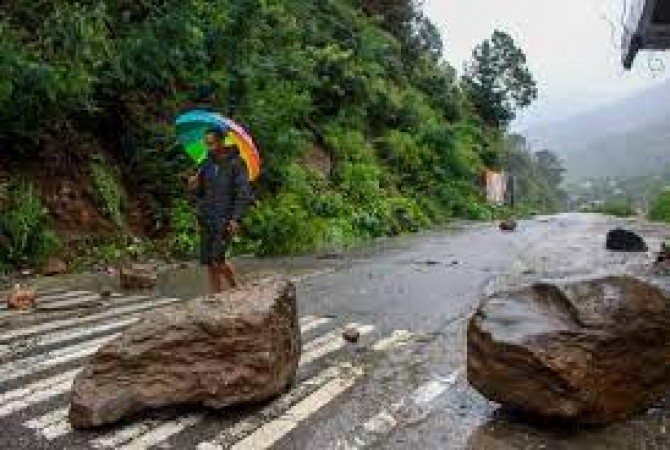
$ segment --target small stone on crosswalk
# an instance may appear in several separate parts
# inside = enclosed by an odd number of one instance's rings
[[[360,337],[360,333],[358,329],[354,327],[349,326],[344,329],[342,333],[342,336],[344,340],[351,343],[357,343]]]

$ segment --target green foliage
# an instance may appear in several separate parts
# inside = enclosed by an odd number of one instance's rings
[[[91,164],[90,172],[101,210],[124,231],[124,191],[152,206],[145,213],[155,225],[150,232],[167,239],[167,246],[177,256],[191,255],[197,244],[197,227],[182,181],[194,169],[175,147],[172,120],[185,107],[208,107],[231,116],[251,131],[263,157],[263,174],[256,188],[263,201],[245,220],[247,234],[238,240],[236,248],[267,255],[346,247],[365,239],[413,231],[449,217],[489,218],[495,213],[486,205],[477,181],[483,169],[499,165],[502,152],[500,130],[482,124],[504,125],[512,116],[509,108],[526,105],[535,95],[523,55],[505,35],[496,33],[486,51],[481,47],[463,86],[453,68],[441,58],[442,42],[435,26],[422,14],[418,1],[287,0],[283,1],[239,0],[164,0],[76,2],[19,0],[0,4],[0,144],[12,160],[34,156],[40,142],[73,142],[62,138],[68,132],[98,136],[97,149],[110,155]],[[317,145],[331,157],[332,170],[326,175],[305,167],[305,156]],[[101,258],[112,261],[119,252],[137,252],[121,242],[106,245]],[[68,151],[76,162],[90,154],[88,147],[75,141]],[[101,161],[118,161],[120,173]]]
[[[192,256],[196,253],[199,243],[199,239],[197,218],[194,209],[188,202],[183,199],[177,199],[172,207],[170,216],[171,230],[167,240],[172,254],[179,257],[185,257]]]
[[[487,124],[497,127],[508,125],[515,117],[515,110],[529,105],[537,96],[536,83],[526,65],[526,56],[516,45],[512,37],[506,33],[496,30],[491,37],[478,46],[473,53],[473,58],[467,67],[464,82],[470,98],[478,112]]]
[[[635,210],[633,206],[630,202],[623,200],[617,200],[619,201],[612,200],[601,205],[593,207],[588,210],[590,212],[598,213],[612,216],[625,218],[626,217],[631,217],[636,214]]]
[[[0,186],[0,250],[0,264],[16,266],[27,264],[37,265],[53,252],[59,248],[60,242],[56,235],[49,228],[47,216],[38,192],[32,184],[22,179],[18,179]]]
[[[649,216],[650,220],[666,222],[670,223],[670,190],[666,189],[653,201],[649,212]]]
[[[101,208],[107,216],[119,229],[125,229],[126,225],[123,216],[123,212],[124,198],[122,188],[119,181],[110,166],[101,160],[90,163],[90,169],[93,185],[95,189],[97,200]]]

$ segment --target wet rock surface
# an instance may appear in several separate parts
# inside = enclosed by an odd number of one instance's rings
[[[613,251],[632,252],[647,252],[648,247],[643,238],[633,231],[617,228],[608,232],[606,240],[606,248]]]
[[[638,278],[627,276],[608,276],[554,283],[537,283],[527,288],[494,294],[483,303],[472,318],[468,326],[467,357],[468,380],[472,386],[489,399],[534,417],[556,419],[567,422],[599,425],[619,420],[646,409],[664,397],[670,388],[670,361],[666,358],[670,348],[670,302],[660,289]]]
[[[171,405],[202,405],[214,408],[222,408],[242,403],[263,402],[280,394],[293,382],[299,361],[301,346],[294,284],[280,278],[270,278],[210,299],[197,299],[177,307],[166,308],[146,316],[137,324],[126,330],[119,338],[104,346],[95,354],[73,383],[69,420],[75,428],[87,428],[112,423],[139,411]]]

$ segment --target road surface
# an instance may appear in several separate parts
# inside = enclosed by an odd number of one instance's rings
[[[446,232],[424,234],[386,242],[351,255],[262,261],[240,261],[244,272],[251,278],[275,269],[289,273],[297,279],[304,350],[296,384],[289,393],[266,405],[220,412],[197,409],[169,409],[146,414],[96,432],[73,432],[66,419],[67,397],[71,381],[88,356],[150,309],[183,301],[200,293],[203,274],[187,267],[164,275],[158,292],[142,295],[118,294],[101,304],[96,292],[101,282],[82,278],[41,283],[42,311],[22,314],[0,308],[0,449],[223,449],[307,449],[410,448],[506,450],[511,449],[670,449],[670,407],[663,403],[635,419],[603,429],[571,430],[541,430],[521,423],[503,413],[469,387],[465,378],[465,326],[481,297],[499,288],[543,278],[632,270],[647,263],[651,255],[616,255],[603,250],[605,231],[619,223],[640,231],[654,249],[666,230],[658,226],[591,215],[572,214],[521,222],[519,232],[506,234],[487,224],[470,225]],[[339,332],[346,323],[358,327],[363,336],[359,344],[345,344]]]

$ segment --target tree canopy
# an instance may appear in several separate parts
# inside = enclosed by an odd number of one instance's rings
[[[486,40],[475,48],[472,59],[467,65],[464,80],[465,87],[477,111],[486,122],[493,126],[507,126],[516,116],[517,109],[529,106],[537,96],[537,90],[536,83],[526,63],[526,57],[523,51],[517,47],[513,39],[509,34],[496,30],[491,38]]]

